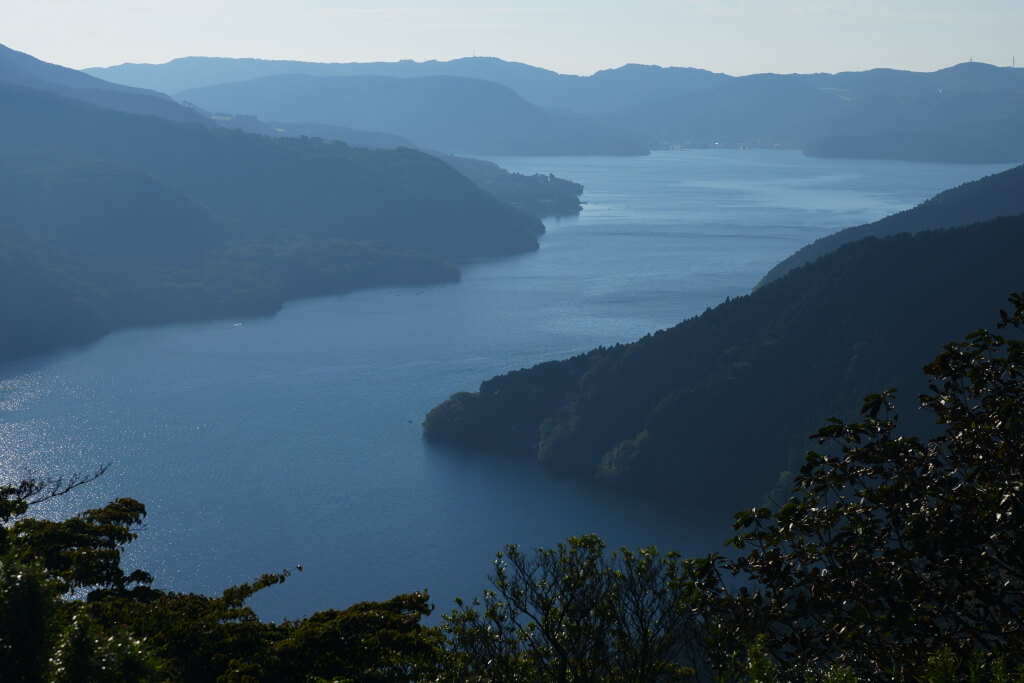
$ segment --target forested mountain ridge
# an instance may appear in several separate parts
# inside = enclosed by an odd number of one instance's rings
[[[919,393],[920,362],[961,331],[984,324],[982,300],[997,305],[1020,284],[1019,252],[1024,246],[1024,215],[964,227],[854,242],[747,295],[724,303],[694,318],[630,344],[598,349],[564,361],[546,363],[484,381],[477,393],[458,393],[429,413],[424,422],[424,437],[436,442],[536,459],[546,466],[674,500],[687,509],[734,509],[757,504],[777,481],[787,479],[810,445],[806,437],[830,416],[854,413],[864,395],[898,385],[907,398]]]
[[[882,237],[903,233],[913,233],[923,230],[952,227],[996,218],[1024,213],[1024,165],[961,185],[942,192],[917,206],[871,223],[844,229],[821,238],[797,251],[772,268],[759,282],[758,287],[778,278],[791,270],[834,250],[843,244],[870,236]]]
[[[643,155],[649,151],[645,145],[627,134],[579,114],[551,112],[534,105],[503,85],[483,80],[451,76],[397,78],[386,76],[317,76],[286,74],[181,91],[174,96],[212,112],[231,114],[253,114],[265,120],[314,122],[400,135],[423,147],[453,154],[486,155]]]
[[[536,249],[543,226],[537,219],[498,200],[435,157],[412,150],[371,150],[307,139],[275,139],[113,111],[37,90],[0,85],[0,239],[3,243],[0,286],[12,295],[1,300],[0,360],[88,341],[123,326],[273,313],[288,299],[345,292],[364,287],[449,282],[459,277],[452,263]]]

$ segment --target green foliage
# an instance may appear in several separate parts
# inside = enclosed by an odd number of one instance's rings
[[[440,633],[419,623],[432,610],[427,593],[404,594],[380,603],[361,603],[344,610],[330,610],[283,624],[263,623],[245,603],[255,593],[285,580],[290,573],[265,574],[252,583],[229,587],[218,597],[174,593],[148,588],[152,577],[141,571],[125,572],[120,565],[122,548],[136,538],[136,529],[146,510],[137,500],[121,499],[62,521],[28,518],[30,506],[68,492],[98,475],[63,480],[28,478],[0,488],[0,664],[3,681],[157,681],[218,682],[265,681],[301,683],[310,680],[355,681],[416,681],[436,677],[440,653]]]
[[[899,679],[965,680],[970,676],[988,675],[997,664],[1014,668],[1024,664],[1024,497],[1024,396],[1024,296],[1012,295],[1013,312],[1002,312],[999,327],[1015,330],[1017,339],[981,329],[948,346],[925,370],[932,376],[929,392],[920,396],[921,407],[934,415],[942,431],[927,440],[900,434],[891,391],[866,398],[860,423],[830,422],[815,435],[832,449],[809,453],[790,499],[775,512],[762,507],[736,515],[737,536],[729,542],[742,553],[732,558],[714,557],[692,563],[691,585],[694,610],[706,621],[711,660],[719,669],[736,671],[736,653],[750,649],[745,643],[759,642],[787,677],[840,664],[868,680]]]
[[[0,671],[4,671],[4,679],[16,682],[37,680],[38,672],[43,671],[50,653],[49,644],[55,636],[52,618],[58,607],[57,597],[58,589],[37,563],[30,564],[4,559],[0,564]]]
[[[63,593],[80,589],[89,589],[124,593],[130,584],[150,584],[153,578],[147,573],[137,570],[126,575],[120,565],[121,549],[137,537],[132,528],[141,523],[146,511],[140,502],[125,498],[113,502],[102,508],[89,510],[69,519],[55,522],[30,518],[19,519],[12,526],[9,533],[9,553],[18,559],[40,561],[48,575],[57,582]]]
[[[693,672],[678,663],[684,646],[693,635],[693,622],[677,608],[677,588],[683,565],[675,553],[661,555],[652,547],[634,552],[624,548],[608,557],[602,542],[593,535],[573,538],[553,549],[539,549],[531,555],[523,554],[517,546],[507,546],[494,563],[495,573],[491,580],[494,587],[469,603],[457,600],[458,609],[444,616],[444,629],[449,639],[450,651],[445,674],[447,680],[472,681],[669,681],[687,679]]]

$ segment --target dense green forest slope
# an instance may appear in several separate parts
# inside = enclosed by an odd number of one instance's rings
[[[674,327],[626,345],[598,349],[564,361],[546,363],[486,380],[477,393],[458,393],[426,415],[423,434],[432,441],[534,459],[551,468],[607,481],[653,495],[663,495],[688,507],[733,509],[756,503],[784,473],[793,469],[809,446],[807,436],[829,416],[855,412],[863,395],[896,385],[910,398],[920,391],[920,359],[931,357],[946,340],[984,323],[982,301],[995,306],[1020,285],[1019,255],[1024,247],[1024,214],[965,227],[854,242],[747,295],[724,303]]]
[[[872,223],[848,228],[825,236],[798,250],[771,269],[761,280],[759,286],[778,278],[793,269],[833,251],[843,244],[870,236],[882,237],[903,233],[915,233],[922,230],[953,227],[1004,216],[1012,216],[1024,212],[1024,165],[944,191],[913,208],[889,216]]]
[[[543,227],[538,219],[497,199],[436,158],[410,149],[371,150],[308,139],[276,139],[114,111],[29,88],[0,86],[0,230],[3,290],[0,359],[85,341],[122,326],[274,312],[288,298],[344,292],[363,287],[453,281],[459,275],[452,263],[535,249]]]

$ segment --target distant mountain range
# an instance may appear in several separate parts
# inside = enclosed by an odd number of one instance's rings
[[[531,104],[507,87],[489,81],[452,76],[397,78],[386,76],[314,76],[293,74],[267,77],[182,91],[175,97],[212,112],[253,114],[265,120],[314,122],[365,130],[376,130],[408,138],[420,146],[453,154],[500,155],[646,154],[648,149],[643,143],[584,116],[553,112]]]
[[[903,214],[903,225],[944,213],[954,217],[964,226],[889,236],[891,224],[885,220],[859,230],[860,240],[846,244],[761,286],[752,294],[726,302],[694,318],[630,344],[598,349],[567,360],[545,363],[484,381],[477,392],[456,394],[425,416],[424,437],[437,442],[536,460],[550,468],[600,480],[651,496],[660,494],[692,512],[714,508],[726,512],[762,503],[777,482],[784,490],[812,444],[807,439],[829,416],[856,417],[862,396],[894,387],[902,389],[903,423],[929,430],[913,407],[915,395],[926,387],[920,369],[945,343],[992,322],[1009,293],[1022,289],[1020,254],[1024,248],[1024,213],[973,224],[993,214],[993,206],[1012,208],[1024,193],[1024,166],[951,191]]]
[[[458,144],[465,151],[482,149],[481,142],[504,120],[484,103],[489,98],[525,113],[524,104],[478,85],[438,94],[419,121],[406,121],[383,103],[407,109],[422,103],[413,81],[443,77],[491,82],[516,92],[523,100],[557,118],[573,113],[584,139],[552,145],[551,122],[533,111],[528,119],[536,134],[527,145],[519,134],[487,143],[526,153],[608,153],[609,135],[616,130],[614,153],[634,153],[622,140],[640,141],[647,148],[741,146],[798,148],[811,155],[972,162],[1024,162],[1024,70],[969,62],[928,74],[887,69],[833,74],[727,76],[696,69],[630,65],[581,78],[491,58],[468,58],[450,61],[338,64],[186,57],[161,65],[124,65],[88,71],[118,82],[161,89],[229,113],[262,114],[271,110],[272,92],[291,93],[296,75],[331,79],[376,77],[406,80],[410,93],[366,94],[365,106],[379,100],[379,120],[360,113],[359,124],[384,132],[406,135],[417,144],[430,145],[409,132],[433,137],[438,144],[451,145],[455,131],[429,131],[425,119],[448,107],[451,117],[479,111]],[[294,103],[290,120],[351,125],[357,118],[343,120],[328,101]],[[336,94],[335,104],[359,97],[353,81],[346,95]],[[238,85],[262,79],[262,85]]]
[[[966,63],[932,73],[903,72],[883,69],[856,73],[797,75],[754,75],[733,79],[711,90],[668,97],[654,106],[642,104],[606,118],[609,123],[643,134],[660,146],[795,147],[810,155],[957,162],[1024,162],[1024,69],[999,68],[979,63]]]
[[[193,89],[278,75],[343,76],[385,76],[397,78],[414,78],[449,76],[494,82],[511,89],[530,102],[543,108],[598,116],[619,111],[628,105],[655,104],[669,95],[710,89],[732,79],[732,77],[699,69],[637,65],[633,64],[598,72],[588,77],[561,74],[534,66],[487,57],[462,58],[449,61],[350,63],[318,63],[278,60],[185,57],[163,64],[129,64],[84,70],[92,75],[122,84],[153,88],[170,94]]]

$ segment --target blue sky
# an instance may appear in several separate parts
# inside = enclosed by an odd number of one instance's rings
[[[1015,56],[1024,64],[1024,0],[673,0],[590,1],[392,0],[363,1],[287,0],[5,0],[0,5],[0,42],[48,61],[78,68],[133,62],[161,62],[188,55],[277,58],[322,61],[446,60],[475,54],[523,62],[565,73],[588,74],[630,62],[703,68],[738,75],[761,72],[830,72],[885,67],[930,71],[972,59],[1007,67]]]

